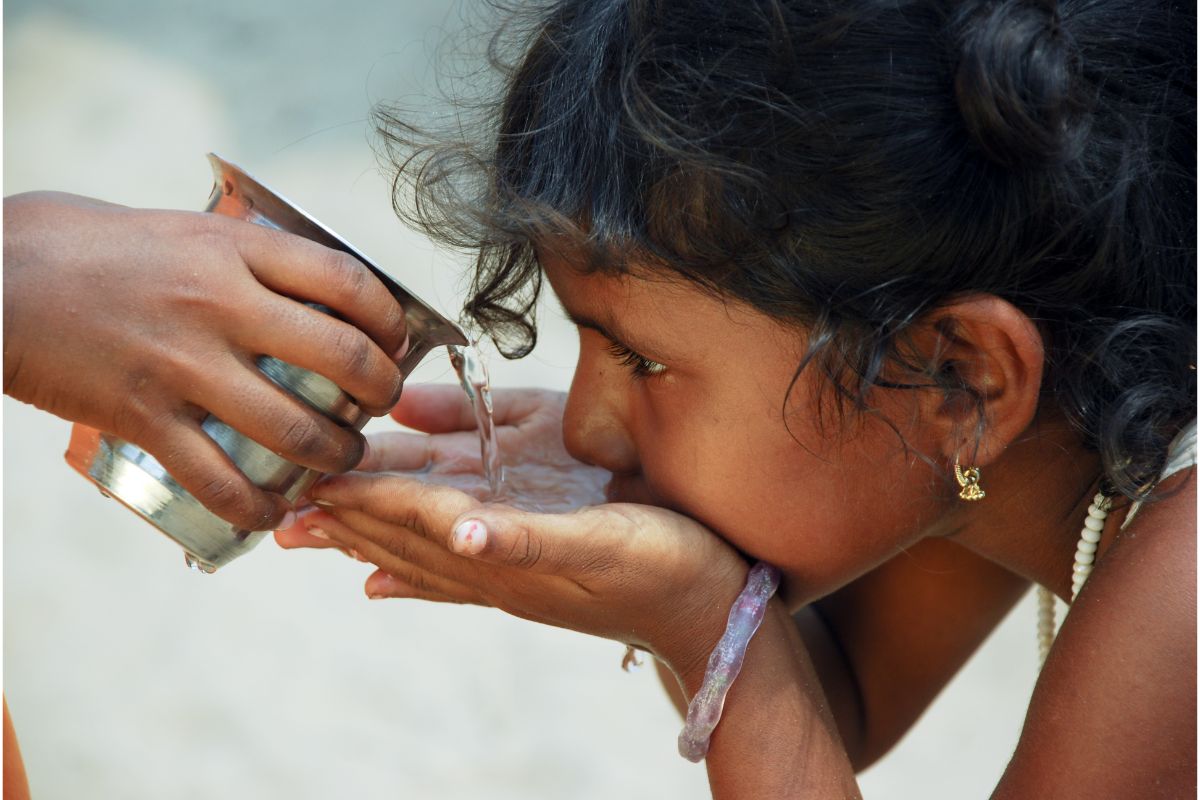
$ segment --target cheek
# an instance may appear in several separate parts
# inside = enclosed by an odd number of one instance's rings
[[[643,472],[654,494],[717,532],[749,556],[778,565],[788,576],[793,590],[811,599],[826,594],[911,545],[938,513],[937,493],[929,468],[902,445],[895,433],[882,422],[868,418],[854,425],[847,438],[823,437],[816,425],[792,423],[790,435],[777,410],[763,409],[738,417],[719,414],[716,406],[697,413],[662,414],[639,433]]]

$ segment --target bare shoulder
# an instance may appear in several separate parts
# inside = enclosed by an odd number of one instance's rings
[[[994,796],[998,798],[1038,797],[1175,798],[1196,795],[1196,478],[1193,471],[1169,482],[1165,500],[1144,507],[1135,521],[1108,549],[1074,604],[1036,686],[1017,750]]]

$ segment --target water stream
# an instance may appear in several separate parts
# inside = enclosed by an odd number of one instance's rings
[[[475,344],[464,347],[448,345],[450,359],[462,388],[472,405],[480,438],[480,448],[483,471],[493,498],[501,496],[503,485],[503,471],[493,418],[493,407],[489,374]]]

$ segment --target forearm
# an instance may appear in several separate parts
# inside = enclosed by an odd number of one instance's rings
[[[80,208],[119,208],[109,203],[66,193],[39,191],[5,197],[3,204],[4,230],[3,244],[4,262],[3,323],[4,347],[4,392],[13,393],[17,376],[30,344],[29,336],[49,336],[53,329],[51,311],[72,312],[68,309],[47,309],[43,295],[55,294],[52,290],[66,282],[59,269],[66,260],[80,258],[79,247],[88,243],[71,234],[73,214]]]
[[[729,690],[721,720],[712,736],[706,760],[714,798],[749,797],[796,797],[859,798],[853,770],[815,670],[793,620],[779,601],[771,602],[761,627],[751,641],[740,675]],[[702,666],[679,677],[687,697],[695,696],[703,680]]]
[[[795,613],[794,622],[854,770],[861,772],[887,753],[908,731],[931,702],[1026,590],[1026,582],[946,541],[925,541],[833,594]],[[686,707],[673,675],[668,672],[662,678],[677,707]]]
[[[834,630],[819,609],[818,603],[803,608],[791,615],[818,678],[845,749],[856,772],[870,766],[863,748],[868,720],[856,677],[853,663],[849,660]]]
[[[864,767],[859,765],[864,722],[864,713],[852,669],[831,631],[817,609],[807,605],[794,614],[793,618],[818,677],[840,737],[852,763],[857,772]],[[686,716],[688,702],[674,673],[662,662],[656,659],[655,666],[666,693],[682,719]]]
[[[24,341],[20,334],[26,331],[27,326],[21,315],[26,312],[24,272],[32,256],[36,251],[31,233],[31,215],[37,214],[37,197],[33,193],[5,198],[3,211],[4,219],[3,255],[4,266],[3,316],[4,362],[3,387],[6,394],[10,393],[24,355]]]

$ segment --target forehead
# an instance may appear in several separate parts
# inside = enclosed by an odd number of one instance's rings
[[[797,350],[797,328],[777,321],[739,300],[704,288],[670,271],[640,265],[635,261],[622,266],[622,271],[595,271],[584,261],[548,249],[538,253],[544,274],[569,316],[594,321],[630,344],[654,342],[662,353],[708,348],[723,349],[760,345],[776,353],[782,348],[790,352]]]
[[[648,267],[634,259],[606,263],[602,257],[587,255],[578,250],[572,251],[550,248],[537,248],[538,260],[544,274],[567,313],[597,317],[602,315],[608,320],[647,316],[651,318],[669,317],[682,310],[693,314],[713,312],[727,307],[729,301],[715,293],[706,291],[684,278],[667,270]]]

